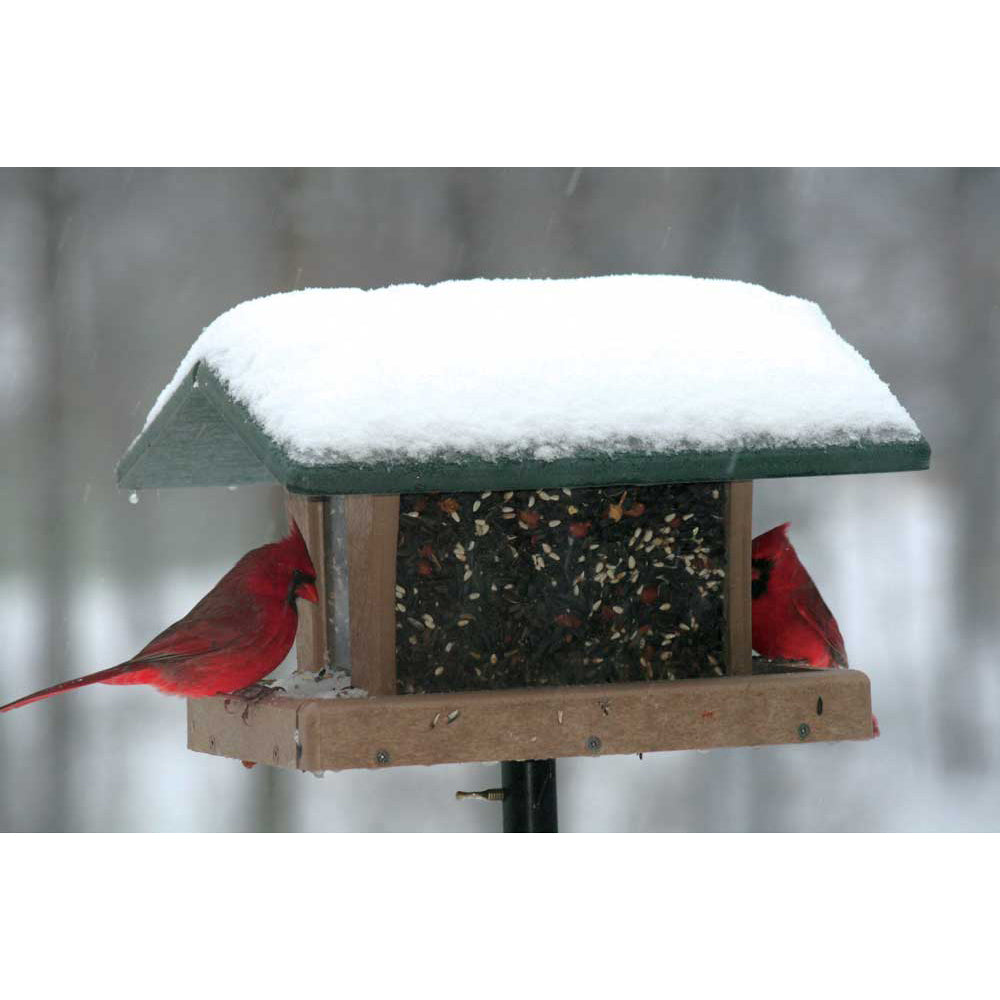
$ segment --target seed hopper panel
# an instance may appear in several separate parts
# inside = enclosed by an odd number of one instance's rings
[[[402,694],[495,689],[541,685],[609,683],[722,675],[724,663],[726,549],[724,523],[724,490],[720,483],[441,494],[410,494],[401,496],[395,595],[397,691]]]

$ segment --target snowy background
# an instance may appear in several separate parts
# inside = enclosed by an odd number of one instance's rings
[[[869,673],[883,737],[875,742],[560,761],[560,824],[566,830],[994,830],[1000,827],[1000,743],[991,717],[999,698],[1000,592],[1000,402],[1000,172],[932,170],[565,170],[325,170],[0,171],[0,420],[4,429],[0,497],[6,527],[0,557],[0,630],[5,646],[0,701],[123,660],[190,607],[243,552],[282,531],[281,498],[273,486],[149,492],[134,506],[114,486],[113,467],[200,330],[229,307],[257,295],[311,286],[364,286],[476,277],[564,277],[628,272],[677,273],[747,280],[818,302],[834,326],[885,378],[931,442],[933,469],[926,473],[759,482],[755,497],[755,531],[790,519],[793,540],[840,622],[852,663]],[[187,752],[184,702],[145,691],[96,686],[0,716],[0,830],[496,830],[501,819],[496,805],[453,801],[453,791],[498,784],[498,767],[457,766],[330,774],[321,779]]]

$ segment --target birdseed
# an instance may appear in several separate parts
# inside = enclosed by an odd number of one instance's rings
[[[724,647],[724,588],[717,585],[725,577],[724,493],[715,483],[654,486],[442,494],[402,494],[397,559],[397,674],[399,692],[432,692],[712,676]]]

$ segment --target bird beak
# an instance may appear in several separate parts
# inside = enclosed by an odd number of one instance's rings
[[[305,599],[313,603],[318,604],[318,593],[315,582],[307,580],[303,580],[299,585],[297,591],[297,596]]]

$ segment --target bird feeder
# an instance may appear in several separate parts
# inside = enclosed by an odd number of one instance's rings
[[[202,334],[118,467],[119,485],[132,489],[277,481],[283,485],[318,572],[319,605],[301,606],[297,653],[300,672],[346,671],[359,698],[274,694],[240,712],[223,696],[189,701],[190,749],[306,771],[453,762],[502,761],[871,738],[870,680],[858,670],[797,670],[752,658],[750,564],[752,479],[927,469],[930,450],[910,417],[860,355],[837,336],[817,306],[743,283],[662,276],[623,276],[553,281],[471,281],[380,289],[316,289],[256,299],[225,313]]]

